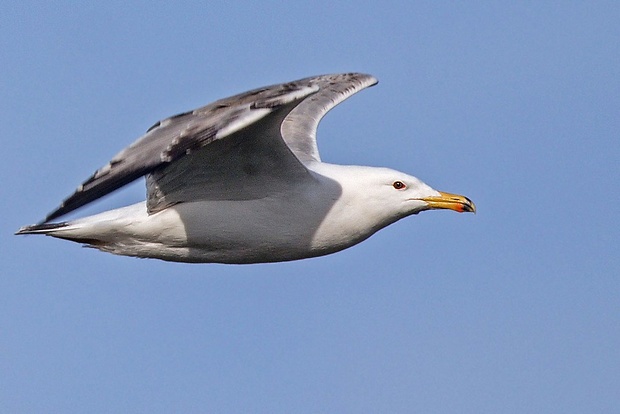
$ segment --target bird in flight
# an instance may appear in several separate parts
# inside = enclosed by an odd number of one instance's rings
[[[366,74],[348,73],[312,77],[257,89],[214,102],[206,106],[159,121],[134,143],[120,152],[106,165],[99,169],[41,223],[23,227],[15,234],[42,234],[81,243],[114,254],[179,262],[239,264],[288,261],[330,254],[352,246],[399,219],[430,209],[449,209],[459,212],[475,212],[475,205],[465,196],[437,191],[413,176],[387,168],[330,164],[321,161],[316,141],[318,123],[329,110],[358,91],[376,84],[376,78]],[[146,175],[147,196],[144,202],[78,219],[58,222],[54,220]]]

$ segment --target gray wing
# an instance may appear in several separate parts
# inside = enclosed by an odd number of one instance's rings
[[[112,158],[108,164],[98,170],[56,209],[47,216],[44,222],[52,220],[77,209],[143,176],[168,165],[190,153],[215,141],[223,138],[267,116],[281,107],[297,103],[305,97],[317,91],[318,87],[306,83],[294,82],[257,89],[212,103],[202,108],[176,115],[158,122],[149,129],[146,134]]]
[[[350,95],[377,82],[371,76],[358,74],[319,76],[257,89],[215,102],[204,107],[168,118],[153,125],[146,134],[118,154],[105,166],[98,170],[55,210],[46,217],[45,222],[55,219],[97,199],[147,174],[148,204],[149,213],[156,212],[172,204],[235,191],[228,188],[224,189],[221,174],[232,180],[248,178],[249,174],[259,177],[268,172],[273,176],[299,175],[306,172],[300,161],[319,160],[315,137],[317,124],[327,111]],[[238,197],[261,196],[248,194],[248,185],[237,187]],[[315,94],[319,97],[311,102],[306,100]],[[234,193],[225,196],[235,198]]]
[[[363,89],[377,84],[378,80],[369,75],[356,73],[328,75],[307,79],[320,88],[317,93],[307,97],[286,116],[282,124],[281,131],[283,139],[299,160],[304,163],[312,161],[320,161],[319,151],[316,142],[316,132],[319,123],[326,113],[344,100]]]

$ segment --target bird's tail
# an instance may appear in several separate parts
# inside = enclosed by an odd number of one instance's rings
[[[40,234],[85,244],[94,247],[102,249],[109,244],[117,241],[118,237],[133,237],[127,235],[126,230],[127,227],[139,222],[148,216],[144,202],[130,206],[107,211],[94,215],[63,222],[51,223],[46,222],[22,227],[14,234],[19,235]]]
[[[20,228],[14,235],[37,234],[48,234],[56,232],[60,229],[64,228],[68,226],[68,222],[62,222],[58,223],[44,223],[25,226]]]
[[[89,224],[79,220],[75,221],[54,223],[43,223],[25,226],[19,229],[14,235],[21,235],[40,234],[81,243],[95,247],[105,244],[105,241],[93,236],[93,233],[90,228]]]

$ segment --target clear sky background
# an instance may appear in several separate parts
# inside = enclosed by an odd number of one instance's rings
[[[0,6],[0,108],[3,161],[0,165],[2,221],[0,239],[0,411],[8,413],[68,412],[85,413],[253,412],[260,413],[519,413],[530,412],[587,413],[620,411],[620,47],[619,2],[400,2],[235,3],[225,2],[49,2],[6,2]],[[329,113],[319,128],[319,146],[324,160],[336,163],[387,166],[414,174],[437,189],[467,195],[477,203],[478,215],[435,211],[404,219],[351,249],[330,256],[282,264],[236,266],[179,264],[114,256],[52,238],[12,236],[19,227],[40,220],[89,175],[159,119],[252,88],[318,74],[359,70],[377,76],[380,84],[353,97]],[[97,204],[96,209],[127,205],[144,197],[143,181]]]

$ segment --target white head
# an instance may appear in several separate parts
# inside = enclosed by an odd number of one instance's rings
[[[353,202],[372,213],[380,220],[386,220],[386,225],[399,219],[425,210],[438,209],[449,209],[459,212],[475,212],[475,206],[471,200],[464,196],[437,191],[415,177],[398,171],[386,168],[350,166],[343,166],[344,170],[338,174],[338,180],[343,187],[343,194],[346,198],[351,197]]]
[[[465,197],[437,191],[413,176],[386,168],[346,166],[323,163],[312,164],[311,170],[321,185],[315,188],[314,200],[319,199],[323,202],[309,204],[319,217],[320,226],[312,234],[312,248],[324,254],[340,250],[360,242],[379,230],[404,217],[431,209],[449,209],[461,212],[475,212],[475,205]]]

